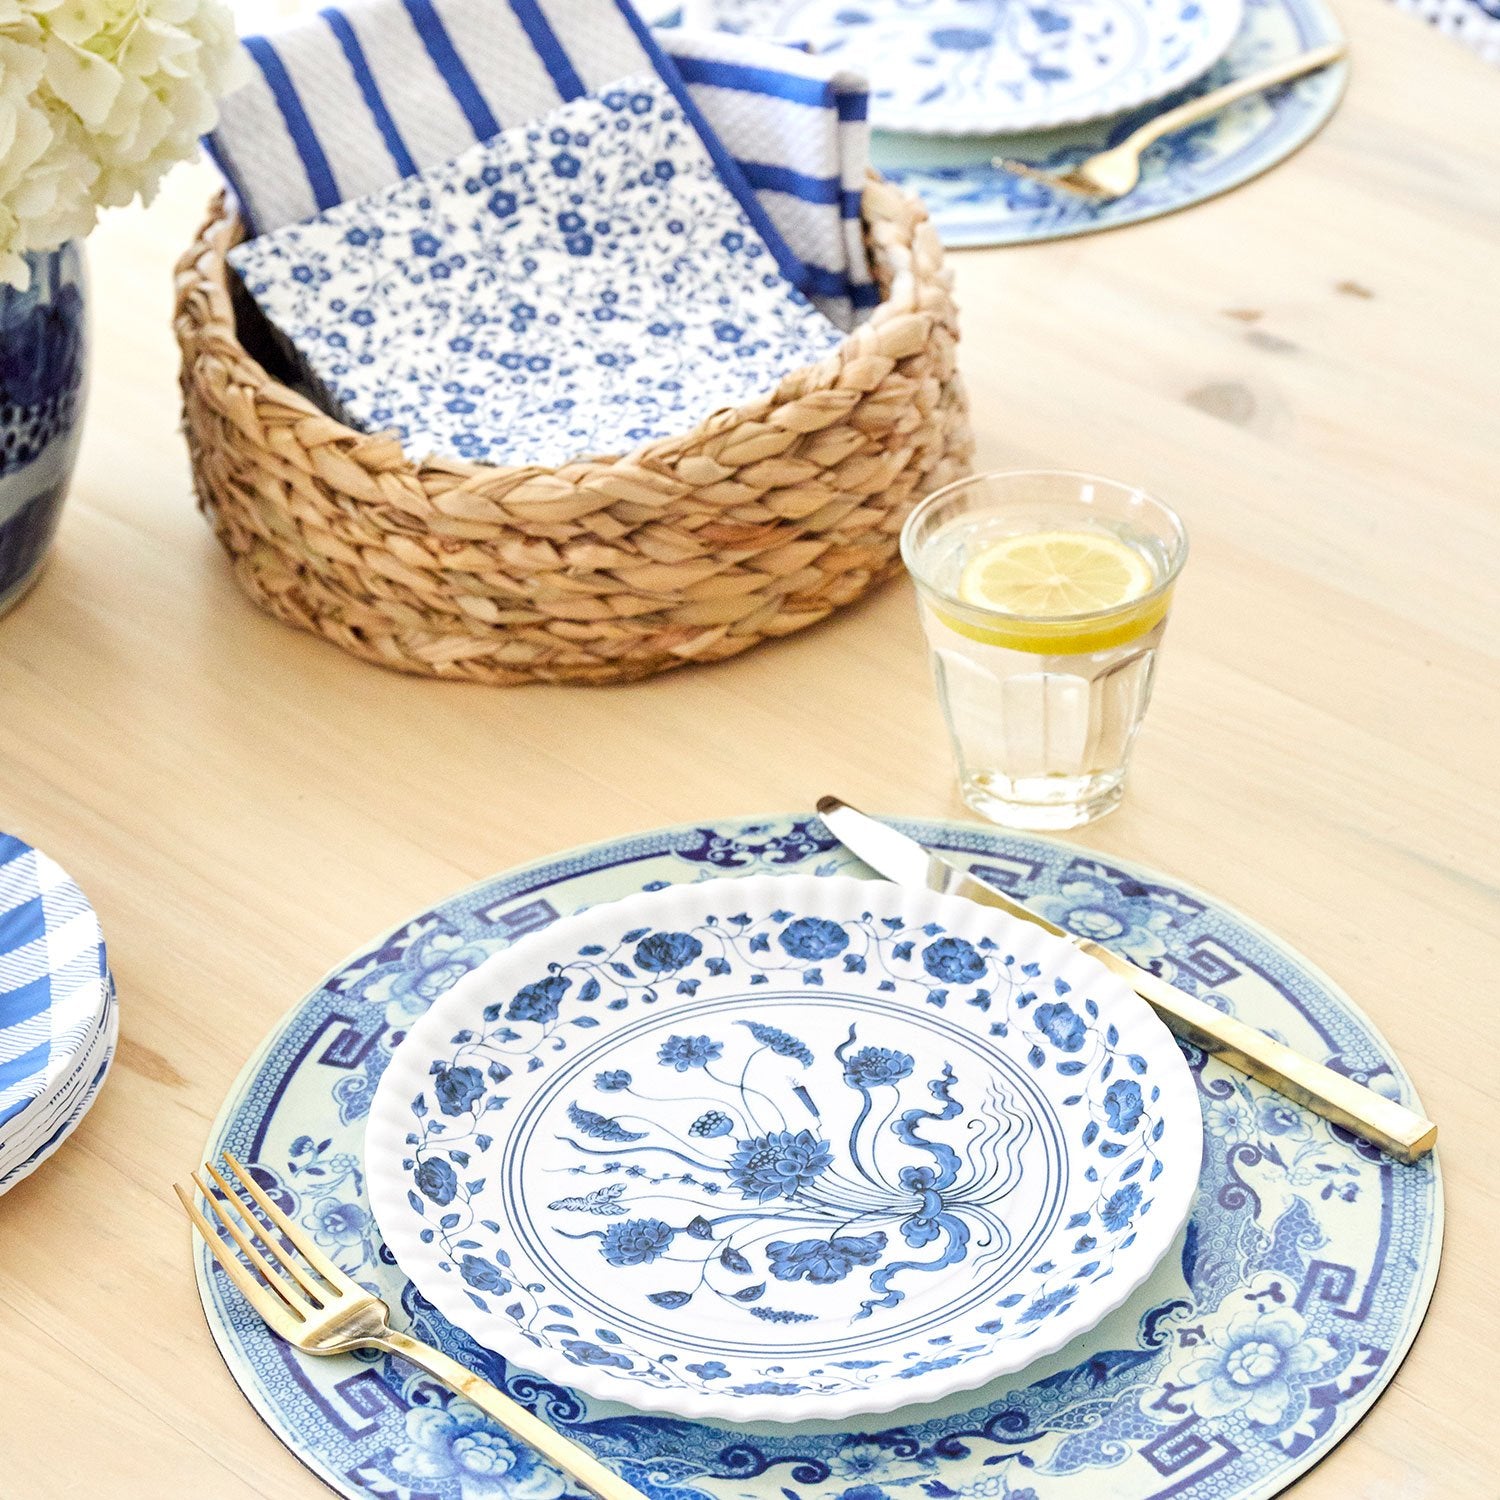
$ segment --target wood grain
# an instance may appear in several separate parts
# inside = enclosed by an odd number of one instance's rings
[[[1141,482],[1181,507],[1195,540],[1126,805],[1078,842],[1175,872],[1262,920],[1340,980],[1396,1045],[1440,1127],[1449,1212],[1445,1264],[1428,1323],[1395,1383],[1354,1435],[1295,1487],[1299,1500],[1493,1500],[1500,1492],[1500,1294],[1492,1269],[1500,1212],[1490,1155],[1497,1121],[1500,711],[1496,363],[1500,334],[1500,138],[1496,75],[1462,50],[1376,0],[1345,0],[1354,61],[1349,98],[1325,131],[1290,162],[1233,194],[1181,214],[1087,239],[955,256],[981,462],[1082,467]],[[113,217],[92,242],[97,352],[84,459],[53,562],[32,597],[0,623],[0,824],[49,851],[79,879],[101,914],[121,995],[124,1040],[113,1080],[80,1130],[46,1168],[0,1200],[0,1496],[39,1500],[71,1494],[313,1497],[324,1492],[261,1424],[225,1373],[203,1325],[190,1273],[188,1233],[168,1186],[194,1163],[228,1084],[273,1021],[353,946],[471,880],[569,845],[669,822],[808,808],[826,790],[889,813],[959,813],[909,587],[901,582],[825,625],[732,662],[630,687],[490,689],[398,678],[255,613],[193,508],[177,415],[169,271],[209,196],[205,169],[178,173],[154,207]]]

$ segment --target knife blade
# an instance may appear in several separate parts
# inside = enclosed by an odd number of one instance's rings
[[[1421,1115],[1213,1007],[1099,943],[1066,931],[999,889],[894,828],[831,796],[820,799],[816,809],[832,833],[870,868],[893,882],[957,896],[1003,911],[1063,939],[1091,956],[1131,986],[1152,1008],[1174,1034],[1323,1117],[1354,1132],[1401,1162],[1415,1162],[1433,1149],[1438,1127]]]

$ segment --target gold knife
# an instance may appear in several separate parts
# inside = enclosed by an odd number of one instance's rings
[[[1417,1113],[1205,1003],[1095,941],[1069,933],[976,876],[931,851],[912,838],[832,797],[823,797],[816,807],[825,824],[849,850],[882,876],[897,883],[959,896],[1005,911],[1070,942],[1126,981],[1153,1009],[1174,1034],[1319,1115],[1355,1132],[1401,1162],[1415,1162],[1433,1149],[1438,1127]]]

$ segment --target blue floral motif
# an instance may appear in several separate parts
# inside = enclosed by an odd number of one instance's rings
[[[400,967],[378,977],[367,991],[367,998],[385,1005],[386,1022],[393,1028],[403,1031],[424,1014],[435,999],[489,956],[489,950],[480,944],[466,941],[452,933],[438,931],[423,939]]]
[[[924,967],[933,977],[950,984],[965,984],[978,982],[987,972],[986,960],[972,944],[961,938],[949,936],[941,938],[925,947],[921,954]]]
[[[561,1476],[541,1461],[534,1452],[498,1431],[481,1412],[467,1403],[455,1400],[446,1409],[415,1407],[404,1414],[406,1440],[392,1451],[391,1469],[428,1493],[445,1480],[455,1484],[461,1500],[556,1500],[566,1489]]]
[[[658,1218],[630,1219],[610,1226],[603,1234],[601,1253],[610,1264],[618,1266],[633,1266],[647,1264],[657,1259],[673,1241],[674,1230]]]
[[[1085,1023],[1066,1002],[1056,1001],[1039,1005],[1034,1014],[1035,1023],[1059,1050],[1068,1053],[1078,1052],[1083,1047],[1087,1033]]]
[[[708,1110],[698,1117],[689,1128],[690,1136],[703,1139],[714,1139],[731,1133],[734,1127],[733,1118],[719,1110]]]
[[[1307,1115],[1279,1094],[1269,1093],[1258,1104],[1256,1110],[1256,1123],[1262,1133],[1269,1136],[1302,1135],[1308,1132]]]
[[[699,1379],[707,1382],[727,1378],[730,1373],[727,1367],[721,1362],[717,1360],[712,1360],[699,1363],[691,1363],[686,1366],[689,1372],[697,1375]]]
[[[1139,1184],[1133,1181],[1114,1191],[1100,1210],[1100,1219],[1107,1229],[1117,1231],[1128,1225],[1142,1199],[1142,1191]]]
[[[865,1236],[835,1236],[829,1239],[807,1239],[795,1242],[775,1241],[768,1244],[767,1251],[772,1275],[781,1280],[794,1281],[804,1278],[815,1284],[829,1284],[842,1280],[856,1266],[872,1266],[878,1262],[887,1242],[885,1233],[879,1231]]]
[[[764,1204],[778,1198],[791,1198],[825,1172],[833,1160],[830,1145],[804,1128],[796,1132],[780,1131],[738,1142],[727,1167],[730,1180],[747,1198]]]
[[[1193,1346],[1175,1374],[1186,1390],[1186,1401],[1200,1416],[1219,1419],[1242,1409],[1251,1421],[1279,1429],[1296,1390],[1309,1376],[1334,1362],[1338,1351],[1327,1339],[1309,1334],[1304,1317],[1289,1307],[1272,1308],[1266,1311],[1247,1310],[1214,1328],[1206,1345]]]
[[[642,74],[628,93],[571,99],[540,120],[507,128],[442,165],[237,245],[229,258],[271,323],[289,336],[309,380],[335,414],[365,430],[394,430],[414,461],[433,453],[476,462],[558,465],[582,455],[628,453],[646,440],[685,433],[714,411],[758,399],[789,371],[818,361],[838,347],[844,335],[779,272],[775,258],[664,81]],[[571,137],[563,150],[549,139],[554,127]],[[485,182],[503,173],[503,191]]]
[[[313,1230],[316,1242],[323,1247],[345,1249],[356,1246],[363,1246],[370,1229],[369,1213],[360,1205],[330,1197],[319,1200],[313,1207],[310,1226]]]
[[[678,1072],[685,1072],[690,1069],[705,1068],[722,1053],[723,1044],[704,1035],[690,1037],[673,1035],[658,1049],[658,1060],[664,1066],[670,1067]]]
[[[632,1082],[632,1075],[625,1069],[609,1069],[597,1073],[594,1080],[596,1088],[604,1092],[616,1092],[628,1089]]]
[[[633,1361],[618,1349],[607,1349],[595,1342],[574,1338],[564,1338],[561,1344],[568,1358],[581,1365],[602,1366],[623,1369],[633,1368]]]
[[[1135,1129],[1139,1123],[1144,1110],[1142,1094],[1138,1083],[1134,1079],[1120,1078],[1113,1081],[1106,1090],[1103,1101],[1110,1129],[1119,1134],[1127,1134]]]
[[[478,1068],[467,1065],[441,1069],[433,1078],[433,1088],[443,1114],[450,1116],[462,1115],[470,1110],[475,1102],[483,1096],[486,1087],[484,1076]]]
[[[556,1018],[559,1005],[571,982],[564,976],[550,975],[521,988],[511,1001],[506,1012],[508,1019],[544,1023]]]
[[[699,957],[703,950],[701,942],[690,934],[682,933],[658,932],[646,936],[635,949],[634,959],[642,968],[654,972],[676,972]]]
[[[418,1189],[429,1199],[440,1207],[444,1207],[453,1202],[458,1190],[457,1176],[450,1164],[441,1157],[429,1157],[416,1168],[414,1175]]]
[[[870,1089],[884,1085],[894,1085],[911,1075],[915,1062],[911,1055],[900,1051],[876,1046],[868,1046],[854,1053],[845,1060],[844,1080],[856,1088]]]
[[[459,1263],[460,1273],[466,1283],[480,1291],[499,1294],[510,1290],[511,1284],[499,1268],[471,1254],[464,1254]]]
[[[1070,1283],[1043,1294],[1034,1299],[1020,1316],[1020,1322],[1025,1323],[1042,1321],[1068,1306],[1076,1296],[1078,1289],[1076,1285]]]
[[[793,958],[815,962],[835,957],[847,947],[849,942],[848,934],[840,924],[822,918],[802,917],[788,924],[778,935],[778,941],[785,952]]]
[[[813,1054],[804,1042],[781,1029],[758,1022],[742,1020],[736,1024],[746,1027],[757,1041],[778,1055],[794,1058],[805,1066],[810,1066],[813,1061]]]

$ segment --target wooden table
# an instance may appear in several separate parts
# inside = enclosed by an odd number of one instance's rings
[[[1176,872],[1256,916],[1340,979],[1396,1045],[1442,1129],[1449,1220],[1446,1265],[1426,1326],[1398,1378],[1356,1434],[1296,1487],[1299,1497],[1500,1496],[1500,1403],[1497,1175],[1484,1165],[1500,1092],[1500,862],[1497,833],[1500,277],[1500,75],[1377,0],[1345,0],[1355,62],[1348,100],[1323,134],[1293,160],[1243,190],[1176,216],[1092,238],[955,256],[966,321],[964,354],[984,464],[1073,466],[1134,479],[1181,506],[1195,539],[1126,805],[1078,842]],[[210,186],[201,168],[180,172],[152,210],[116,215],[92,243],[97,354],[84,460],[53,562],[33,596],[0,624],[0,825],[46,849],[74,874],[100,911],[122,1000],[122,1050],[108,1089],[68,1146],[0,1202],[0,1496],[18,1500],[77,1494],[312,1497],[324,1492],[257,1419],[220,1364],[196,1304],[185,1224],[167,1185],[194,1164],[230,1080],[272,1023],[329,965],[369,936],[478,877],[569,845],[668,822],[807,808],[826,789],[890,813],[959,812],[909,589],[898,584],[826,625],[726,664],[620,689],[485,690],[390,676],[258,615],[241,597],[190,496],[169,329],[170,270]]]

